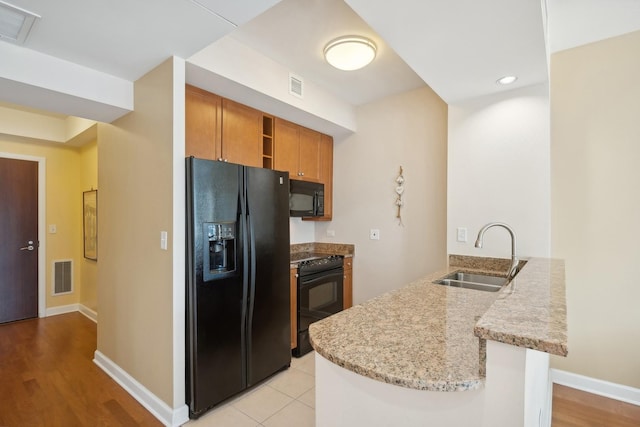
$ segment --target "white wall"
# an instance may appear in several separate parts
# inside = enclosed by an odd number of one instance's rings
[[[300,218],[290,218],[290,243],[293,244],[313,242],[315,241],[315,221],[304,221]]]
[[[499,257],[506,258],[510,256],[510,237],[505,229],[491,229],[485,236],[483,249],[474,248],[474,244],[477,233],[484,224],[494,221],[506,222],[514,228],[518,239],[518,255],[549,257],[550,249],[550,134],[548,85],[526,87],[497,95],[483,97],[449,106],[448,183],[447,243],[448,253]],[[456,227],[467,227],[469,240],[465,243],[456,242]]]
[[[431,89],[426,87],[390,97],[358,107],[356,113],[358,132],[349,137],[334,140],[334,191],[333,220],[328,223],[316,223],[315,241],[355,244],[354,275],[354,303],[359,303],[392,289],[396,289],[427,273],[446,266],[446,146],[447,106]],[[404,169],[405,189],[403,197],[405,204],[402,210],[403,225],[399,225],[396,218],[395,195],[396,179],[401,165]],[[380,229],[380,240],[369,240],[369,232],[371,228]],[[327,237],[327,230],[335,230],[335,237]]]

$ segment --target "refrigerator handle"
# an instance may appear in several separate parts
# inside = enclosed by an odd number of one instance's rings
[[[247,200],[246,210],[247,208],[247,222],[250,247],[250,273],[248,307],[247,332],[247,337],[246,346],[248,355],[252,355],[252,340],[253,318],[255,298],[256,266],[256,247],[254,227],[251,212],[251,206]],[[248,382],[252,377],[251,368],[252,364],[247,358],[247,370]]]
[[[242,239],[243,265],[242,295],[241,330],[241,342],[245,343],[251,341],[247,341],[247,306],[246,302],[249,297],[249,266],[248,262],[249,258],[249,243],[247,221],[247,212],[246,195],[244,187],[240,191],[240,226]],[[242,367],[241,378],[242,384],[246,385],[249,377],[247,363],[242,363]],[[241,351],[241,357],[243,361],[247,361],[250,353],[246,346],[242,344]]]
[[[250,268],[249,299],[248,326],[249,324],[248,333],[248,342],[251,343],[251,334],[253,319],[253,315],[255,299],[256,273],[256,254],[255,250],[256,246],[255,237],[254,226],[250,212],[248,212],[248,221],[250,245],[251,249],[250,264]]]

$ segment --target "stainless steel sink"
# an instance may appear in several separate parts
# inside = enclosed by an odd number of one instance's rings
[[[475,273],[455,272],[447,275],[433,282],[433,283],[448,286],[492,292],[499,291],[508,282],[507,278],[498,276],[479,274]]]

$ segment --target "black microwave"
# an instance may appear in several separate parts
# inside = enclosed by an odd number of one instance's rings
[[[324,216],[324,184],[290,179],[289,207],[291,217],[320,217]]]

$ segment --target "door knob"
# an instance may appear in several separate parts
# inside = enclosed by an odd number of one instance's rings
[[[22,247],[21,246],[20,250],[24,250],[33,251],[34,249],[34,242],[32,241],[28,241],[28,246]]]

